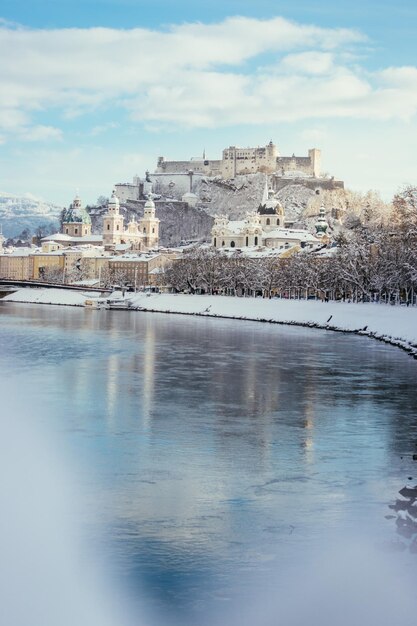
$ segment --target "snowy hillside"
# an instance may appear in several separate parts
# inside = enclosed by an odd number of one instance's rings
[[[230,219],[242,219],[245,215],[247,211],[257,210],[262,200],[265,187],[265,174],[257,173],[259,174],[239,175],[233,179],[225,180],[218,178],[206,178],[202,180],[197,192],[199,199],[198,206],[204,209],[209,215],[222,214],[227,214]]]
[[[45,225],[58,227],[58,220],[61,207],[44,201],[30,194],[26,194],[23,196],[18,196],[0,191],[0,222],[5,237],[15,237],[25,229],[29,229],[30,232],[34,232],[37,227]]]

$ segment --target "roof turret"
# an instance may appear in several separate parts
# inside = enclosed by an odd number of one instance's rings
[[[328,223],[325,216],[325,208],[322,204],[319,212],[319,216],[315,224],[316,234],[319,238],[326,234],[328,227]]]

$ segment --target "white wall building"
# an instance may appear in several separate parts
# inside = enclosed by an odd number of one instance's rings
[[[247,212],[245,220],[231,221],[227,216],[216,216],[212,231],[212,245],[217,248],[239,248],[260,247],[282,249],[287,249],[294,246],[303,247],[312,247],[323,244],[321,239],[302,229],[289,229],[284,227],[285,217],[283,208],[279,202],[274,196],[273,190],[268,190],[265,201],[256,211]]]

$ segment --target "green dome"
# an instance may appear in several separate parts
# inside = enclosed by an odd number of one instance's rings
[[[88,213],[84,207],[82,207],[80,197],[76,196],[73,202],[67,210],[64,215],[64,223],[76,223],[91,224],[91,219]]]

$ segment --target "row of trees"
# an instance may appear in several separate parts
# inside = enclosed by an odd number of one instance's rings
[[[271,256],[247,257],[238,251],[230,256],[211,248],[197,248],[187,253],[164,272],[163,281],[177,291],[220,293],[235,295],[262,295],[267,298],[276,295],[299,298],[316,297],[334,299],[346,299],[354,301],[415,302],[417,290],[417,195],[414,188],[406,188],[406,194],[393,199],[397,202],[395,216],[385,224],[359,225],[338,236],[332,248],[324,249],[317,253],[309,253],[303,250],[286,258]]]

